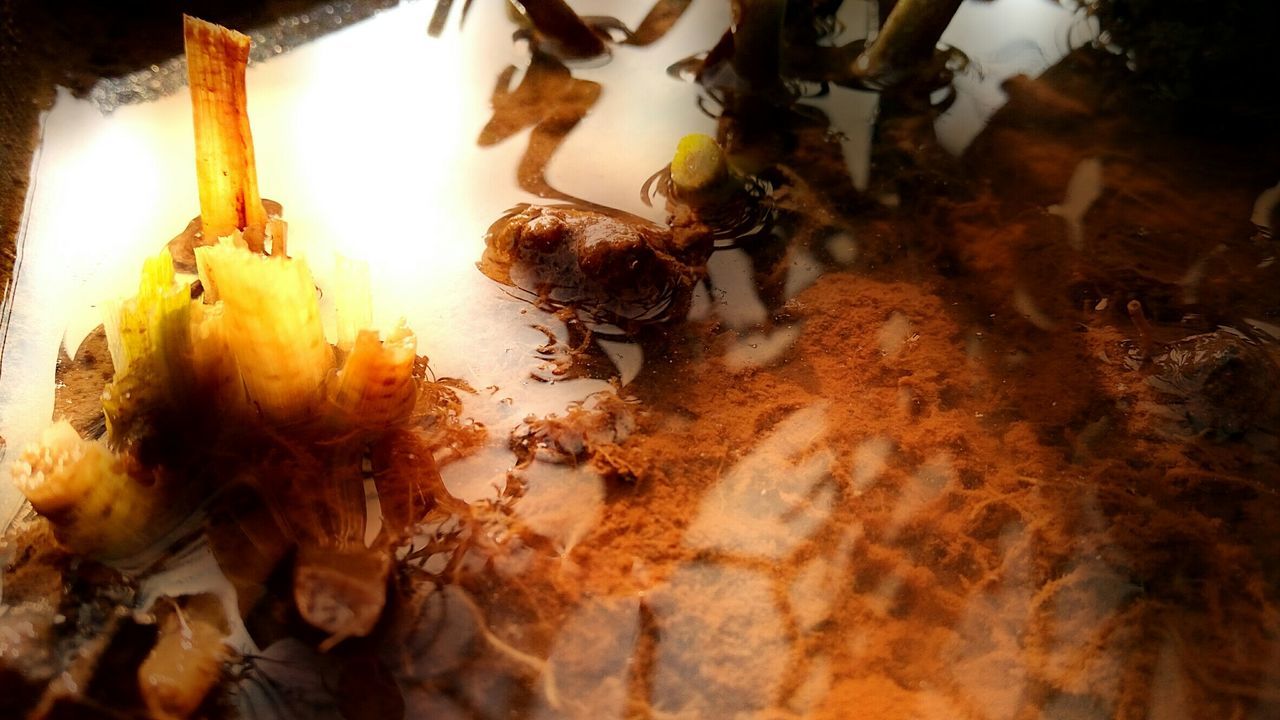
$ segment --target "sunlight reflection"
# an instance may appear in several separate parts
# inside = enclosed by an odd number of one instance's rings
[[[532,715],[538,720],[548,720],[567,716],[613,720],[625,717],[633,654],[640,631],[640,600],[634,596],[605,601],[590,600],[575,610],[558,633],[548,661],[553,669],[561,708],[552,707],[544,696]]]
[[[788,555],[820,528],[827,518],[834,502],[835,490],[829,481],[834,455],[825,443],[827,403],[822,402],[795,412],[780,423],[752,450],[725,473],[722,479],[703,498],[698,515],[684,537],[687,545],[747,556],[781,558]]]
[[[761,573],[727,566],[695,564],[679,568],[665,587],[653,592],[650,603],[662,633],[654,671],[652,704],[659,710],[672,713],[691,712],[698,717],[732,717],[737,714],[763,710],[773,703],[781,677],[791,657],[790,645],[777,609],[771,584]]]

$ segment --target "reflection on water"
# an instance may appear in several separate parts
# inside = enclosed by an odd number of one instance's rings
[[[523,485],[523,491],[515,509],[518,518],[531,531],[551,541],[555,552],[561,557],[566,559],[580,540],[598,523],[603,509],[604,481],[595,473],[587,469],[551,465],[536,462],[517,475]]]
[[[767,576],[747,569],[721,565],[694,564],[677,569],[666,586],[655,593],[651,604],[661,635],[652,682],[653,706],[662,712],[700,716],[723,712],[730,716],[760,711],[773,705],[791,660],[789,624],[778,608],[774,589]],[[750,644],[740,641],[745,632],[752,638]],[[690,595],[700,598],[696,603],[689,602]]]
[[[698,514],[684,536],[684,542],[694,547],[732,555],[777,560],[788,556],[811,536],[827,519],[835,490],[827,481],[835,458],[824,442],[827,422],[824,403],[794,413],[764,435],[753,449],[725,472],[721,479],[704,496]]]
[[[1251,216],[1251,222],[1267,237],[1271,237],[1275,228],[1277,207],[1280,207],[1280,182],[1276,186],[1264,190],[1255,201]]]
[[[589,600],[574,610],[557,635],[548,659],[549,666],[554,668],[555,698],[542,697],[533,713],[534,718],[582,717],[619,718],[626,714],[633,657],[640,633],[641,603],[638,597],[626,597],[605,601]]]
[[[768,333],[752,333],[733,341],[726,351],[723,359],[726,367],[731,372],[737,372],[751,368],[763,367],[775,364],[781,359],[799,336],[801,329],[799,324],[777,328]]]
[[[760,299],[753,279],[754,269],[750,258],[744,250],[731,249],[714,254],[708,264],[708,275],[713,309],[716,316],[732,329],[741,330],[764,324],[768,316],[768,310]]]
[[[269,606],[236,627],[235,707],[243,717],[648,718],[1268,718],[1280,714],[1280,531],[1276,527],[1280,409],[1275,248],[1275,170],[1201,165],[1181,138],[1141,132],[1097,98],[1108,54],[1080,49],[1092,25],[1060,4],[1021,0],[964,4],[944,38],[969,54],[952,107],[919,120],[888,104],[889,127],[874,127],[879,95],[836,85],[799,102],[826,114],[796,113],[782,138],[794,146],[759,171],[757,206],[727,219],[684,324],[608,338],[512,297],[475,270],[487,226],[514,205],[549,198],[665,220],[661,193],[640,193],[686,132],[716,132],[717,120],[699,111],[700,87],[664,70],[711,48],[728,22],[728,2],[659,2],[674,22],[661,27],[648,4],[593,1],[573,5],[637,30],[630,40],[615,27],[608,62],[564,63],[512,35],[501,3],[474,4],[466,22],[413,3],[254,69],[254,119],[264,186],[281,199],[323,288],[346,267],[335,252],[368,261],[379,322],[405,312],[437,374],[467,381],[463,411],[488,429],[488,444],[464,458],[442,458],[444,484],[470,511],[430,519],[401,556],[377,642],[348,642],[321,654],[310,641],[262,634]],[[95,306],[192,211],[186,158],[185,100],[124,108],[105,120],[65,97],[49,116],[0,388],[0,430],[16,444],[42,422],[62,327],[72,345],[96,324]],[[202,545],[146,578],[143,596],[206,591],[238,603]],[[90,227],[77,219],[80,201],[128,158],[128,179],[167,211],[101,224],[127,196],[107,187]],[[910,156],[933,157],[921,136],[952,152],[932,167],[901,163],[901,178],[872,163],[875,143],[906,143]],[[864,37],[877,21],[875,3],[845,1],[832,45]],[[368,144],[333,143],[357,125]]]
[[[1077,250],[1083,250],[1085,246],[1083,219],[1089,208],[1101,195],[1103,190],[1103,164],[1099,158],[1086,158],[1078,164],[1072,174],[1061,203],[1050,206],[1046,211],[1062,218],[1068,225],[1068,237],[1073,248]]]

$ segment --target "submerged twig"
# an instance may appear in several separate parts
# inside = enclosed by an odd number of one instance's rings
[[[1153,345],[1152,329],[1144,313],[1141,302],[1135,299],[1130,301],[1127,305],[1127,311],[1138,332],[1142,359],[1143,361],[1150,359]]]

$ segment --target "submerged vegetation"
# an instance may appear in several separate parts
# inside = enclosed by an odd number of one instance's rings
[[[250,536],[251,550],[265,561],[246,570],[238,553],[214,552],[245,598],[261,596],[261,587],[286,559],[295,611],[301,620],[323,634],[322,648],[371,633],[383,614],[394,554],[440,501],[449,504],[433,458],[438,451],[465,452],[483,437],[483,427],[462,425],[455,390],[430,378],[413,333],[402,323],[385,335],[367,327],[370,301],[368,285],[340,288],[342,316],[336,346],[326,340],[314,281],[305,260],[287,256],[284,221],[268,215],[257,193],[252,143],[245,114],[244,77],[249,38],[189,17],[185,20],[195,122],[201,208],[200,232],[183,236],[193,247],[197,279],[178,277],[168,248],[145,262],[137,295],[107,310],[106,335],[115,374],[101,396],[106,432],[102,438],[81,438],[66,420],[53,425],[13,465],[14,479],[65,549],[136,573],[160,562],[191,530],[196,511],[213,499],[247,494],[267,509]],[[195,712],[222,674],[229,628],[244,621],[217,602],[186,601],[158,622],[159,638],[138,670],[138,691],[146,708],[157,717],[185,717]],[[375,488],[381,515],[377,529],[367,525],[366,478]]]
[[[22,603],[0,616],[0,713],[48,717],[100,707],[156,717],[295,714],[322,717],[848,717],[1031,717],[1272,716],[1280,706],[1280,592],[1275,522],[1280,414],[1275,248],[1248,221],[1239,172],[1168,161],[1184,138],[1146,132],[1131,113],[1148,101],[1115,84],[1116,57],[1097,47],[1079,48],[1041,77],[1006,81],[1007,104],[959,158],[940,149],[933,123],[952,105],[966,57],[937,43],[958,1],[893,2],[876,40],[838,43],[840,1],[733,0],[732,23],[713,46],[668,68],[716,121],[715,135],[687,135],[640,192],[667,212],[657,224],[554,188],[543,171],[561,143],[609,89],[575,75],[619,49],[655,43],[682,18],[688,0],[659,0],[634,30],[613,18],[579,17],[563,0],[519,0],[506,13],[530,60],[499,75],[482,147],[530,131],[517,183],[551,205],[518,205],[490,226],[478,270],[508,292],[565,322],[569,348],[545,325],[548,384],[586,376],[609,380],[569,405],[527,411],[496,385],[479,390],[433,375],[408,324],[372,329],[367,271],[340,261],[333,343],[307,262],[290,254],[282,208],[259,196],[243,92],[247,37],[194,20],[186,21],[202,217],[144,265],[136,295],[109,308],[104,331],[113,371],[101,398],[102,437],[60,420],[18,458],[13,475],[39,517],[19,524],[4,590]],[[858,187],[836,121],[815,103],[835,89],[878,93],[869,184]],[[1164,63],[1115,2],[1088,5],[1143,76]],[[443,487],[442,465],[473,460],[493,493],[465,504]],[[462,399],[492,394],[508,426],[492,428],[501,456],[479,454],[490,430],[463,417]],[[184,574],[205,557],[234,590],[200,585]],[[439,34],[453,2],[442,0],[429,32]],[[645,357],[638,371],[622,370],[625,350]]]

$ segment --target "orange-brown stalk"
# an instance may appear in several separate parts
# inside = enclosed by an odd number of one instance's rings
[[[194,119],[197,170],[204,245],[242,229],[250,249],[261,251],[267,216],[258,191],[254,152],[246,104],[245,72],[251,40],[243,34],[188,16],[184,16],[184,35]]]

